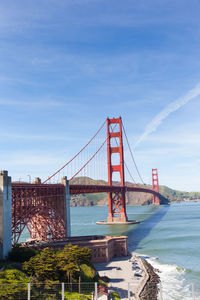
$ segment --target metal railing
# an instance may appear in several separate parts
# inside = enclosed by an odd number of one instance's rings
[[[97,300],[100,296],[101,284],[97,283],[70,283],[72,284],[66,283],[18,283],[10,283],[0,284],[0,299],[3,300],[69,300]],[[147,299],[149,295],[157,295],[157,300],[165,300],[164,291],[161,283],[150,282],[147,289],[144,289],[139,298],[135,295],[136,289],[136,285],[128,282],[125,284],[126,288],[122,290],[120,288],[112,287],[112,284],[109,284],[107,291],[110,293],[114,292],[120,295],[118,299],[123,299],[134,300],[138,299],[142,300]],[[191,284],[189,292],[189,295],[186,295],[187,299],[196,300],[200,299],[199,295],[197,295],[194,284]],[[174,297],[171,299],[177,300],[181,298]],[[111,299],[115,299],[114,294],[111,297]],[[157,286],[157,293],[155,287],[155,286]]]
[[[43,300],[73,300],[71,299],[78,300],[90,300],[97,299],[97,291],[98,287],[97,283],[70,283],[72,284],[66,283],[11,283],[7,284],[0,284],[0,300],[32,300],[36,299]]]

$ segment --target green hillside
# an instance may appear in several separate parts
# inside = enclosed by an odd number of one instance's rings
[[[176,190],[174,190],[166,186],[160,186],[160,192],[164,197],[168,198],[171,202],[174,201],[178,201],[195,200],[200,199],[200,192],[188,192]]]
[[[200,192],[186,192],[182,191],[174,190],[166,186],[160,186],[160,192],[162,196],[161,200],[161,204],[168,204],[169,202],[186,201],[190,201],[200,199]],[[80,206],[103,205],[108,205],[108,197],[107,193],[96,193],[92,194],[73,195],[71,198],[71,206]],[[143,205],[152,203],[152,195],[143,193],[135,193],[128,192],[126,201],[128,205]],[[103,180],[95,180],[88,177],[78,177],[73,179],[74,180],[69,183],[74,184],[86,184],[103,185],[107,185],[107,182]],[[147,187],[151,188],[151,186],[145,185],[141,185],[139,186]],[[125,184],[132,185],[134,184],[128,182]],[[117,185],[120,184],[116,182]]]

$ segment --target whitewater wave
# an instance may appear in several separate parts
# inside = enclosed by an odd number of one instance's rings
[[[164,264],[161,263],[156,260],[150,258],[146,260],[157,270],[159,270],[158,273],[159,276],[161,281],[161,287],[163,299],[168,300],[191,300],[192,298],[192,285],[187,282],[185,278],[186,270],[176,265]],[[196,295],[196,300],[200,300],[200,296]]]
[[[185,278],[185,274],[189,271],[185,269],[178,266],[174,264],[165,264],[161,263],[158,261],[158,257],[152,257],[144,256],[143,254],[135,253],[137,255],[143,258],[144,258],[152,265],[159,276],[161,281],[160,286],[161,291],[158,299],[171,300],[189,300],[193,299],[192,296],[192,283],[188,283]],[[195,300],[200,300],[200,296],[195,294]]]

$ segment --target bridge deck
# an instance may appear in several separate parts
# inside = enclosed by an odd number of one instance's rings
[[[123,186],[125,187],[120,186],[116,186],[98,185],[70,185],[70,194],[79,194],[94,193],[113,192],[121,192],[125,190],[125,192],[138,192],[149,193],[159,197],[160,195],[159,193],[151,189],[135,186]]]
[[[149,188],[147,188],[136,186],[119,186],[115,185],[111,186],[105,185],[84,185],[80,184],[78,185],[70,184],[69,189],[70,187],[70,193],[71,195],[76,194],[99,193],[118,192],[123,192],[125,189],[125,192],[138,192],[149,193],[156,196],[160,197],[160,193],[157,192]],[[45,189],[50,188],[54,189],[59,187],[60,189],[64,188],[65,187],[61,184],[39,184],[19,183],[12,183],[12,186],[16,189],[35,189],[33,188]]]

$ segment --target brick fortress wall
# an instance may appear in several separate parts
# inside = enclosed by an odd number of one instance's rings
[[[61,239],[55,240],[49,239],[48,241],[32,240],[22,244],[23,246],[27,246],[36,249],[42,249],[48,247],[54,248],[55,250],[59,249],[63,249],[66,244],[78,245],[80,247],[89,247],[92,251],[92,262],[106,262],[110,261],[114,257],[127,256],[128,252],[127,237],[125,236],[99,236],[93,235],[95,236],[80,236]]]

